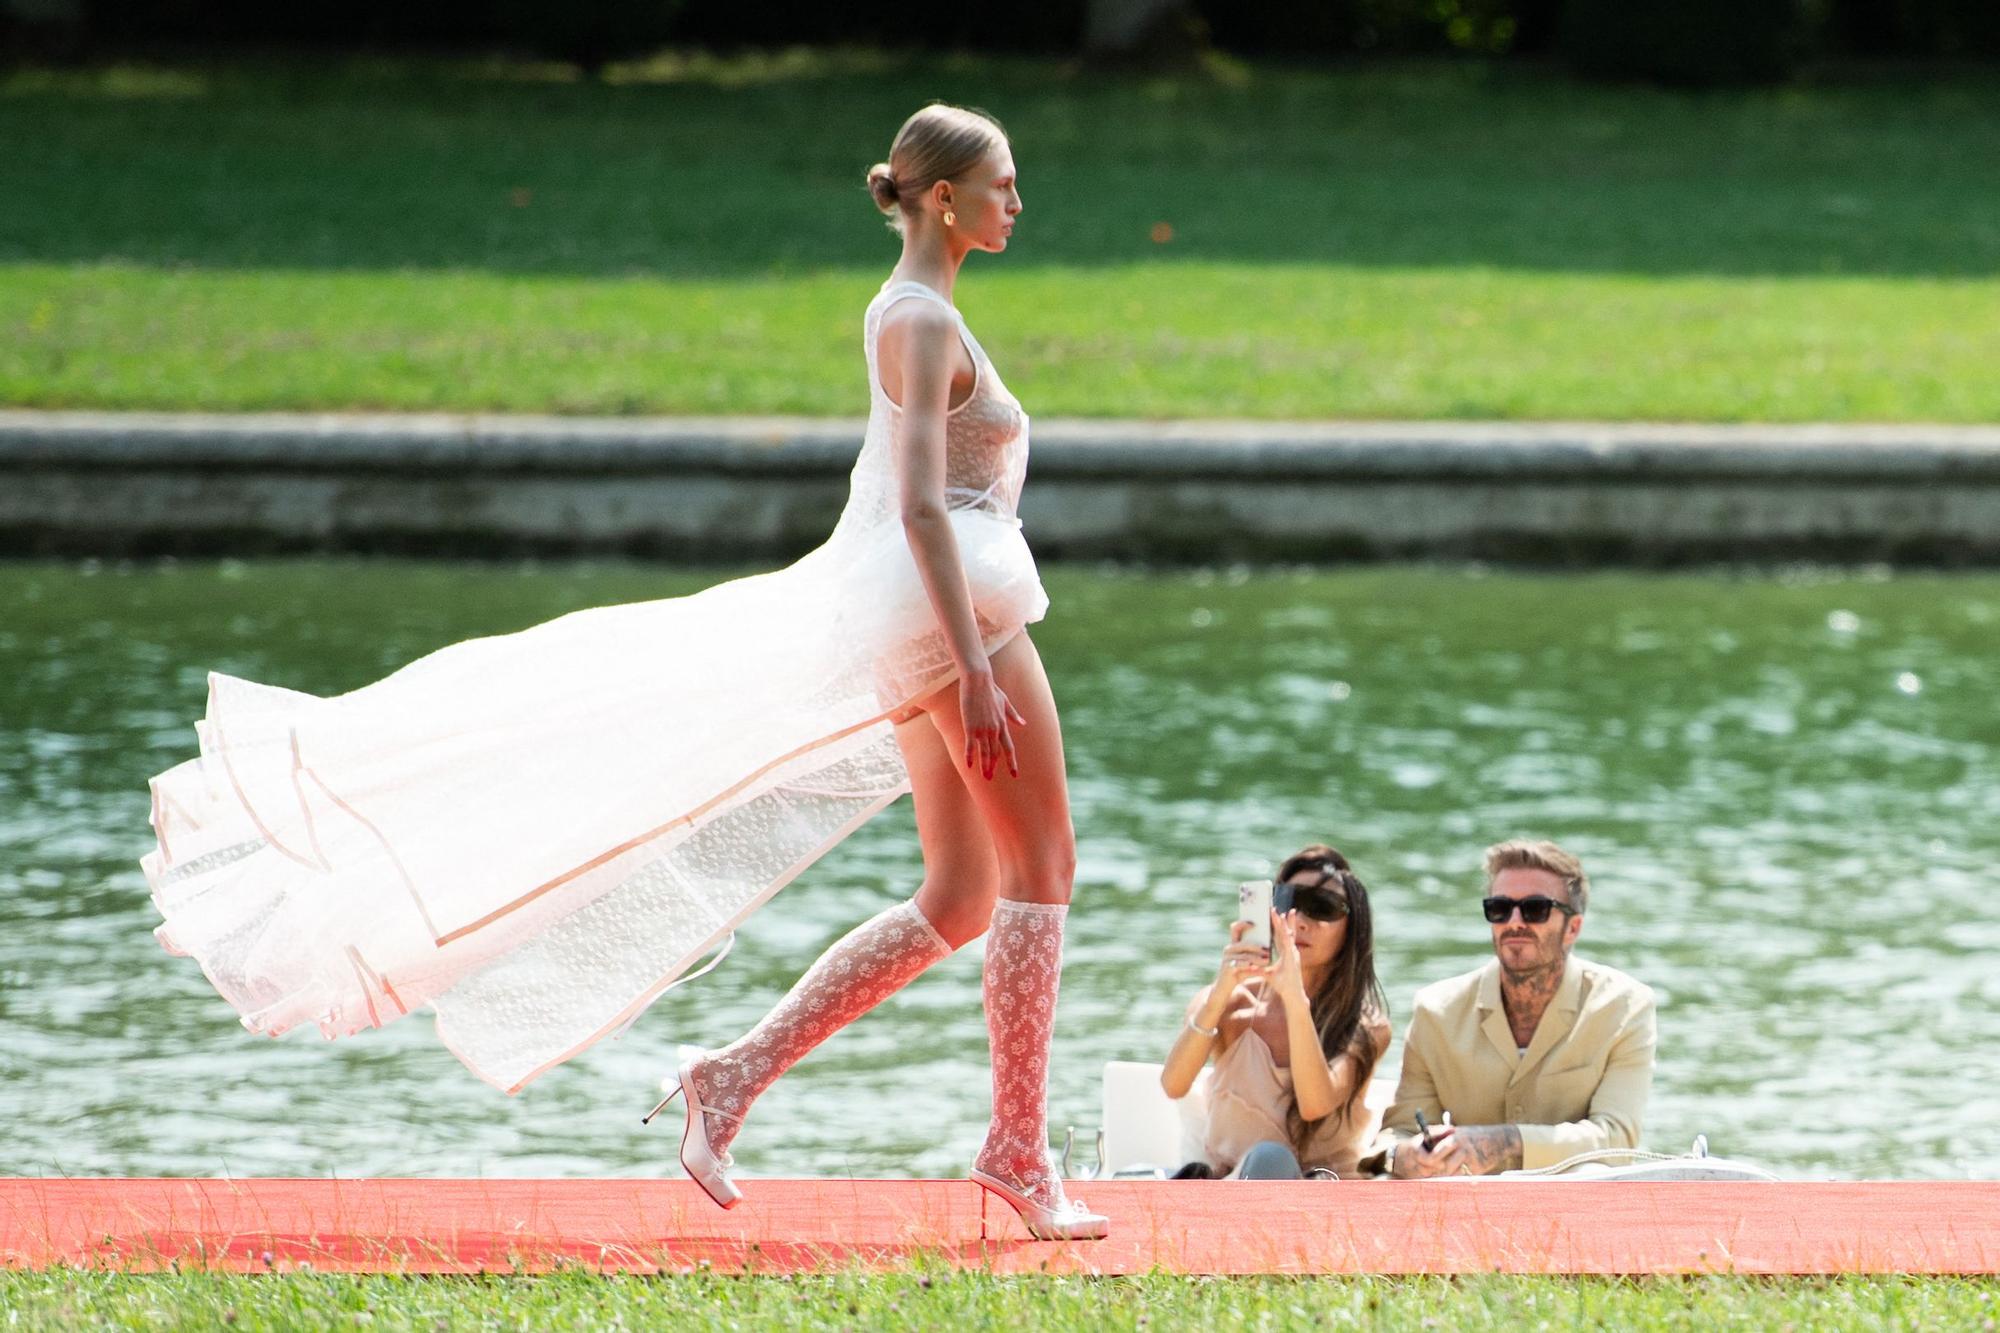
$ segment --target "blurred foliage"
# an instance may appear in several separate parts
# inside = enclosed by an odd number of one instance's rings
[[[1804,17],[1797,0],[1566,0],[1559,41],[1566,60],[1577,72],[1596,77],[1646,79],[1674,85],[1703,86],[1776,82],[1787,76],[1799,53]]]
[[[1046,0],[1030,5],[1004,6],[942,5],[932,0],[850,0],[836,5],[820,0],[759,0],[751,5],[739,0],[687,0],[678,40],[725,49],[788,44],[858,44],[1013,52],[1061,52],[1076,49],[1083,30],[1086,0]]]
[[[1199,6],[1217,45],[1227,50],[1263,55],[1305,54],[1328,55],[1458,52],[1495,55],[1546,50],[1552,45],[1564,0],[1343,0],[1339,3],[1301,4],[1280,0],[1209,0]]]
[[[558,5],[545,0],[496,0],[492,6],[501,34],[538,54],[568,61],[593,74],[613,61],[645,55],[663,45],[674,33],[673,24],[686,0],[566,0]]]
[[[212,47],[304,46],[325,48],[496,49],[568,61],[591,72],[614,60],[669,46],[732,49],[870,44],[891,49],[1076,53],[1092,0],[1058,0],[1018,7],[942,6],[931,0],[759,0],[425,0],[288,0],[0,0],[0,46],[37,55],[92,56],[158,43]],[[2000,58],[2000,0],[1462,0],[1184,0],[1187,24],[1222,51],[1254,56],[1317,59],[1412,55],[1531,57],[1560,52],[1580,72],[1688,84],[1767,81],[1779,78],[1801,58],[1885,57],[1904,61]]]
[[[1838,53],[1906,57],[1988,58],[2000,56],[2000,0],[1821,0],[1812,14],[1820,48]]]
[[[290,0],[282,5],[263,0],[0,0],[0,11],[12,12],[19,27],[29,29],[65,28],[85,39],[79,45],[100,47],[155,42],[226,46],[281,44],[345,48],[392,47],[445,49],[472,46],[501,46],[572,62],[592,71],[613,60],[644,54],[676,40],[685,0],[426,0],[415,4],[386,0]]]

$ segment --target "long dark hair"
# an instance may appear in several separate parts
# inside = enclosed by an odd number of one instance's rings
[[[1387,1021],[1389,1006],[1374,969],[1372,917],[1366,888],[1341,852],[1324,844],[1309,845],[1285,860],[1278,869],[1277,881],[1284,882],[1303,872],[1317,871],[1325,876],[1328,887],[1339,886],[1349,906],[1344,942],[1310,1004],[1311,1018],[1323,1053],[1329,1064],[1345,1053],[1353,1059],[1357,1072],[1346,1103],[1338,1110],[1344,1115],[1365,1092],[1379,1055],[1369,1031],[1374,1021]],[[1314,1127],[1304,1120],[1294,1099],[1287,1111],[1287,1128],[1292,1147],[1302,1158]]]

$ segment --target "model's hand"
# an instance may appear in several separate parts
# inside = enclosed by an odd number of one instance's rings
[[[1221,965],[1212,994],[1224,1000],[1245,980],[1264,975],[1267,969],[1267,953],[1261,946],[1245,942],[1244,938],[1250,928],[1249,922],[1239,920],[1230,924],[1230,942],[1223,948]]]
[[[1523,1146],[1518,1127],[1510,1124],[1455,1127],[1448,1141],[1440,1141],[1434,1155],[1440,1168],[1438,1174],[1478,1176],[1519,1169],[1523,1164]]]
[[[1310,1003],[1304,989],[1301,964],[1293,928],[1288,914],[1281,914],[1274,909],[1272,915],[1273,958],[1268,974],[1269,982],[1276,990],[1282,1002],[1289,1005]]]
[[[968,769],[977,766],[983,777],[990,781],[998,764],[1003,760],[1011,776],[1019,777],[1018,759],[1008,725],[1026,726],[1026,719],[1014,707],[996,683],[990,670],[964,674],[960,681],[960,715],[965,737],[965,759]]]
[[[1449,1125],[1432,1130],[1432,1146],[1427,1149],[1421,1136],[1404,1141],[1396,1147],[1392,1175],[1396,1179],[1422,1179],[1457,1173],[1457,1163],[1454,1152],[1454,1129]]]

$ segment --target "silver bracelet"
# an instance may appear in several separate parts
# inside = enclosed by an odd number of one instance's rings
[[[1215,1028],[1204,1028],[1197,1024],[1194,1018],[1191,1014],[1186,1021],[1187,1028],[1196,1033],[1212,1039],[1219,1037],[1219,1025]]]

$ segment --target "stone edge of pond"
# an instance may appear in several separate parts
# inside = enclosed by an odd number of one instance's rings
[[[1189,560],[1469,558],[1536,564],[1669,563],[1790,559],[1927,564],[2000,563],[2000,427],[1927,425],[1704,425],[1671,423],[1098,421],[1038,420],[1024,517],[1038,552],[1059,557]],[[123,555],[338,550],[473,554],[608,550],[681,559],[756,559],[795,554],[818,544],[837,515],[863,424],[859,420],[808,418],[574,418],[463,414],[168,414],[0,410],[0,548],[12,553]]]

